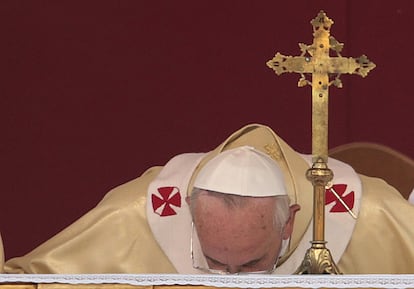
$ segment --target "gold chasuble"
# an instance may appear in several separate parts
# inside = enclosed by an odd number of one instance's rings
[[[207,153],[185,154],[175,157],[163,167],[152,167],[140,177],[110,191],[97,206],[70,226],[26,255],[8,260],[3,270],[8,273],[183,273],[203,273],[193,268],[190,253],[191,219],[185,198],[191,191],[193,178],[209,159],[223,151],[240,146],[248,145],[267,153],[281,167],[291,202],[299,204],[301,208],[296,217],[292,236],[275,274],[292,274],[300,266],[312,235],[312,185],[306,178],[305,173],[312,163],[312,157],[299,154],[292,149],[268,127],[254,124],[245,127],[233,134],[214,150]],[[414,273],[414,206],[409,204],[395,189],[382,180],[358,175],[348,165],[329,158],[330,167],[334,173],[333,186],[353,212],[356,219],[338,202],[326,192],[326,237],[335,262],[342,273]],[[197,243],[194,250],[199,250]]]

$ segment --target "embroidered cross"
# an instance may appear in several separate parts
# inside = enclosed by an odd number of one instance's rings
[[[330,205],[328,204],[334,203],[334,204],[329,211],[333,213],[338,212],[348,212],[356,220],[356,216],[352,210],[354,206],[355,198],[355,194],[353,190],[346,195],[347,184],[336,184],[327,188],[325,194],[325,205]]]
[[[157,189],[159,196],[152,194],[152,204],[154,212],[162,217],[175,215],[177,214],[173,207],[173,206],[177,207],[181,207],[181,197],[179,189],[176,187],[161,187]]]

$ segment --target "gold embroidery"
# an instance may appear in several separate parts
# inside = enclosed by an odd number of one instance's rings
[[[283,159],[283,156],[279,146],[274,142],[273,143],[264,145],[264,148],[267,154],[273,159],[278,162],[279,161]]]

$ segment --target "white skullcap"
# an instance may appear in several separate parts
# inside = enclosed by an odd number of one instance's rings
[[[201,189],[223,193],[245,196],[261,197],[287,195],[284,183],[283,173],[277,164],[270,157],[250,146],[244,146],[222,152],[209,161],[200,171],[197,176],[194,183],[194,187]]]

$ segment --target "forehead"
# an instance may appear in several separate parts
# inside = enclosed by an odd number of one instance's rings
[[[217,225],[228,227],[239,226],[243,227],[248,226],[267,226],[272,224],[274,219],[276,199],[273,197],[242,197],[224,196],[220,194],[202,193],[196,200],[194,215],[194,220],[197,226],[219,226]]]
[[[258,252],[266,251],[267,248],[273,244],[278,237],[278,233],[274,225],[275,199],[270,197],[264,198],[249,198],[240,204],[228,204],[221,198],[207,194],[199,197],[197,200],[196,208],[194,212],[194,223],[204,252],[211,256],[228,256],[244,258],[242,262],[248,260],[252,256],[256,257],[263,254]]]

